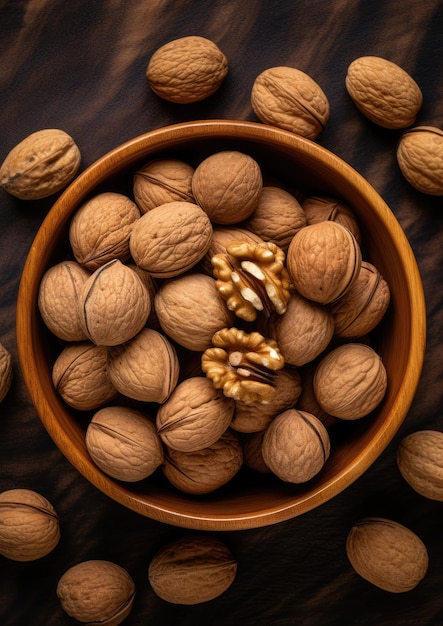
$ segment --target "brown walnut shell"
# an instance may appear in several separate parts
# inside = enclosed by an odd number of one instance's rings
[[[228,226],[214,225],[213,230],[212,237],[210,246],[205,256],[201,262],[202,270],[212,276],[213,274],[213,267],[211,261],[212,257],[217,254],[225,254],[228,245],[233,242],[240,241],[257,244],[264,242],[261,238],[245,228],[238,226]]]
[[[324,221],[333,221],[338,223],[350,230],[359,244],[361,241],[361,233],[359,223],[355,214],[351,208],[340,199],[326,195],[311,195],[304,199],[301,204],[307,220],[308,225]]]
[[[443,433],[435,430],[420,430],[412,433],[401,440],[397,453],[397,463],[401,474],[408,484],[419,494],[432,500],[443,502]]]
[[[0,402],[2,402],[6,396],[10,388],[12,383],[13,375],[12,360],[10,352],[0,343]]]
[[[261,430],[256,432],[252,432],[244,435],[243,442],[244,464],[245,466],[254,471],[264,474],[271,474],[271,471],[264,461],[262,451],[262,446],[263,440],[266,430]]]
[[[136,171],[134,175],[133,190],[135,202],[143,214],[156,207],[171,201],[182,201],[195,203],[192,191],[192,177],[195,169],[187,163],[177,159],[158,159],[147,163]]]
[[[439,128],[428,126],[418,126],[405,132],[398,143],[396,155],[399,167],[404,177],[414,188],[423,193],[438,196],[443,196],[443,131]]]

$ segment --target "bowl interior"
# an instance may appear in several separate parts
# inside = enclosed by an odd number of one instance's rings
[[[399,428],[413,399],[422,368],[425,340],[425,315],[423,290],[416,262],[407,239],[393,214],[373,188],[354,170],[340,159],[317,144],[288,132],[253,122],[211,120],[179,124],[149,132],[126,143],[104,156],[82,173],[57,200],[45,219],[32,245],[22,275],[17,304],[17,338],[20,362],[27,387],[40,418],[56,444],[71,463],[96,487],[125,506],[159,521],[187,528],[229,530],[256,527],[278,522],[303,513],[330,499],[358,478],[382,452]],[[212,494],[202,497],[187,496],[171,487],[160,472],[140,483],[121,483],[105,475],[90,460],[85,444],[85,430],[90,416],[71,410],[55,392],[51,380],[52,364],[61,347],[44,326],[37,308],[38,288],[44,271],[54,263],[70,256],[67,232],[71,216],[89,195],[106,190],[131,194],[133,171],[152,158],[172,156],[196,165],[206,156],[223,149],[240,150],[256,158],[269,180],[278,179],[292,189],[307,193],[325,193],[340,197],[354,209],[362,228],[364,257],[376,265],[391,287],[391,301],[389,311],[373,335],[374,346],[381,356],[388,372],[388,389],[383,402],[373,414],[355,422],[344,422],[333,428],[331,456],[321,473],[304,485],[287,484],[271,476],[257,476],[246,468],[230,483]]]

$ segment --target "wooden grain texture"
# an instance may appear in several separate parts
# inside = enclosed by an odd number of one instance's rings
[[[15,307],[20,276],[35,235],[55,197],[29,204],[0,192],[0,341],[12,352],[15,377],[11,391],[0,406],[0,490],[21,486],[38,490],[53,503],[61,518],[62,540],[54,552],[38,562],[23,564],[0,557],[0,623],[5,626],[61,626],[69,623],[54,594],[57,581],[67,568],[85,558],[106,558],[128,568],[139,590],[127,624],[180,624],[303,626],[381,625],[438,626],[443,623],[441,506],[414,493],[401,477],[394,462],[400,438],[423,427],[443,430],[443,359],[440,348],[442,322],[443,214],[442,199],[415,192],[401,176],[394,155],[400,132],[377,128],[359,113],[345,92],[344,81],[347,66],[355,57],[372,54],[390,58],[411,73],[423,91],[424,103],[417,122],[443,128],[443,8],[440,0],[337,0],[219,1],[177,0],[78,0],[75,4],[58,0],[4,0],[0,2],[0,160],[27,134],[45,127],[59,127],[73,135],[81,150],[83,169],[112,148],[146,131],[182,121],[216,118],[256,121],[248,100],[253,81],[262,70],[275,65],[289,65],[307,72],[321,85],[331,104],[331,119],[317,141],[347,161],[370,182],[394,212],[414,251],[424,286],[427,311],[427,346],[420,384],[404,424],[384,453],[359,480],[330,502],[295,519],[264,528],[219,534],[229,544],[239,563],[237,578],[225,595],[204,605],[181,608],[157,599],[147,583],[148,561],[162,544],[187,532],[149,519],[118,505],[87,482],[57,449],[36,415],[19,369],[15,330]],[[426,543],[431,561],[427,577],[414,591],[393,596],[373,587],[354,574],[345,556],[345,537],[355,520],[365,515],[387,516],[409,527]],[[165,42],[192,33],[212,38],[228,57],[230,72],[220,91],[206,101],[192,105],[176,105],[159,100],[148,88],[144,73],[151,54]]]

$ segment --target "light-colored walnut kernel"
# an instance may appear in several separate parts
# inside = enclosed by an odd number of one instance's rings
[[[147,163],[136,171],[134,175],[133,190],[135,202],[143,214],[156,207],[171,201],[182,201],[195,203],[192,191],[192,177],[194,172],[194,168],[186,162],[176,159],[158,159]]]
[[[71,567],[62,575],[57,584],[56,593],[65,612],[74,619],[89,626],[117,626],[124,621],[132,609],[136,591],[134,581],[126,570],[113,562],[102,560],[88,560],[79,563]]]
[[[130,234],[134,224],[140,217],[140,212],[136,204],[128,197],[120,193],[110,192],[104,192],[94,196],[78,208],[72,218],[69,229],[69,240],[76,260],[82,265],[92,271],[115,259],[125,262],[130,259],[129,242]]]
[[[361,343],[348,343],[334,349],[322,358],[316,369],[313,382],[315,395],[322,409],[335,417],[347,420],[355,420],[367,415],[378,406],[386,393],[387,385],[387,374],[381,358],[374,349]]]
[[[192,452],[185,452],[166,447],[163,469],[164,474],[171,484],[179,490],[189,494],[200,495],[210,493],[228,483],[239,471],[243,463],[243,450],[238,435],[229,429],[211,446]]]
[[[403,175],[414,188],[423,193],[438,196],[443,195],[443,130],[430,126],[418,126],[405,132],[400,139],[396,152],[398,164]]]
[[[202,371],[210,378],[216,389],[223,389],[223,393],[228,397],[248,403],[270,403],[274,397],[275,393],[276,372],[284,366],[284,360],[275,341],[266,339],[259,333],[255,331],[248,333],[234,327],[222,329],[213,336],[213,347],[206,349],[202,356]]]
[[[130,239],[130,250],[135,263],[155,277],[164,278],[176,276],[192,268],[206,253],[210,245],[212,233],[212,225],[206,213],[200,207],[193,203],[180,201],[172,201],[154,208],[143,215],[134,225]]]
[[[151,58],[147,67],[146,74],[150,87],[159,97],[172,102],[184,104],[200,101],[215,93],[220,87],[228,72],[228,65],[227,58],[213,41],[200,36],[186,36],[168,42],[155,51]]]
[[[157,318],[164,332],[172,339],[189,350],[202,351],[211,346],[214,333],[222,328],[232,326],[234,319],[234,314],[228,310],[216,287],[216,282],[212,277],[198,273],[189,273],[163,283],[156,295],[154,301]]]
[[[397,455],[397,463],[401,474],[408,484],[419,494],[432,500],[443,502],[443,432],[428,429],[414,432],[403,438],[398,448]]]
[[[350,230],[360,245],[361,237],[360,225],[354,212],[351,207],[340,199],[326,195],[311,195],[304,199],[301,204],[307,220],[308,225],[324,221],[333,221],[338,223]]]
[[[266,430],[263,438],[262,449],[263,460],[273,473],[285,482],[296,483],[307,482],[319,473],[329,457],[330,451],[330,442],[328,432],[320,420],[311,414],[294,409],[288,409],[276,417]]]
[[[234,410],[234,401],[226,397],[220,390],[216,390],[208,378],[201,376],[195,376],[182,381],[174,390],[166,402],[159,408],[156,418],[157,431],[162,441],[171,448],[185,452],[191,452],[205,448],[215,443],[227,429],[231,422]]]
[[[60,129],[44,129],[32,133],[15,146],[7,155],[0,168],[0,187],[4,188],[8,193],[20,199],[27,200],[34,200],[44,198],[61,191],[75,176],[80,166],[81,158],[80,150],[70,135]]]
[[[256,115],[262,122],[285,129],[313,140],[318,136],[325,127],[329,117],[329,103],[325,94],[318,84],[306,73],[296,68],[281,66],[277,66],[265,70],[255,79],[251,94],[251,104]]]
[[[361,266],[361,250],[355,238],[348,229],[335,222],[325,221],[306,226],[299,231],[292,240],[287,253],[287,268],[296,290],[303,296],[308,299],[321,304],[328,304],[344,295],[357,277]]]
[[[140,411],[121,406],[110,406],[101,409],[95,413],[86,430],[86,446],[89,454],[97,466],[110,476],[118,480],[129,482],[135,482],[147,478],[160,466],[163,460],[163,447],[154,424],[147,415]]]
[[[9,559],[22,562],[35,560],[44,557],[54,549],[60,540],[60,528],[58,516],[52,504],[42,495],[32,490],[19,488],[8,490],[0,493],[0,554]]]
[[[238,151],[222,151],[213,154],[202,161],[195,170],[192,181],[193,194],[197,202],[208,215],[212,223],[225,225],[238,223],[248,218],[257,207],[263,185],[263,181],[260,166],[251,156]]]
[[[201,264],[203,271],[213,276],[213,267],[211,261],[212,257],[217,254],[225,254],[227,246],[231,243],[240,241],[257,244],[263,242],[262,239],[250,231],[238,226],[226,226],[216,225],[213,229],[212,237],[210,246],[205,256],[202,260]]]
[[[401,593],[413,590],[426,575],[429,561],[426,547],[420,538],[413,532],[401,524],[389,519],[378,517],[368,517],[360,520],[354,524],[348,535],[346,543],[346,550],[349,561],[356,572],[363,578],[372,584],[386,591],[394,593]]]
[[[150,562],[148,572],[148,576],[151,587],[158,596],[167,602],[183,605],[192,605],[210,601],[219,596],[227,590],[235,580],[237,569],[237,563],[227,545],[217,538],[203,535],[191,535],[171,542],[159,549]]]
[[[12,383],[13,375],[12,360],[10,352],[0,343],[0,402],[2,402],[6,396],[10,388]]]

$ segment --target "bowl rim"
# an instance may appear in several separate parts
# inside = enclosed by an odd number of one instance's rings
[[[104,154],[79,174],[55,201],[42,223],[35,236],[24,265],[18,291],[16,314],[16,329],[19,363],[25,383],[33,404],[41,421],[58,448],[74,467],[94,486],[114,500],[138,513],[164,523],[187,528],[209,530],[239,530],[264,526],[284,521],[311,510],[333,498],[354,482],[373,464],[390,442],[401,425],[414,398],[419,382],[424,359],[426,339],[426,320],[424,291],[416,260],[406,235],[391,210],[369,182],[344,160],[319,144],[285,130],[255,122],[236,120],[211,119],[177,123],[155,129],[134,137]],[[115,173],[145,157],[146,150],[159,152],[170,145],[171,140],[178,141],[178,145],[197,140],[207,139],[208,130],[212,139],[238,139],[256,142],[277,141],[288,150],[299,149],[316,159],[322,159],[328,168],[350,178],[349,183],[374,209],[385,225],[393,239],[400,242],[408,267],[405,286],[414,305],[410,309],[410,345],[405,376],[391,410],[385,429],[379,430],[358,456],[334,477],[315,489],[314,493],[299,494],[286,504],[243,514],[231,512],[212,514],[178,512],[172,507],[149,503],[119,482],[116,492],[116,481],[104,474],[91,462],[85,461],[72,445],[69,433],[57,426],[51,404],[45,396],[39,382],[39,365],[34,349],[33,334],[35,330],[32,314],[37,302],[37,287],[42,277],[38,275],[36,260],[41,253],[40,244],[50,230],[59,233],[69,220],[74,198],[76,206],[95,188]],[[52,250],[45,250],[40,265],[47,267]]]

